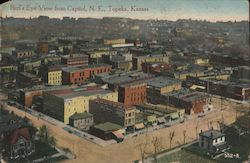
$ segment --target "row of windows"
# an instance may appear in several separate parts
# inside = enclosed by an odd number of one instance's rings
[[[126,114],[126,118],[129,117],[136,115],[135,114],[135,112],[131,112]]]

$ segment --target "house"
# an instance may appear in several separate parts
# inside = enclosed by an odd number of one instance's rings
[[[70,125],[76,128],[83,130],[89,130],[89,129],[94,123],[93,115],[91,113],[85,112],[83,113],[76,113],[69,117],[69,125]]]
[[[11,159],[15,159],[21,157],[26,157],[30,155],[34,152],[34,148],[32,142],[31,136],[29,131],[28,128],[18,128],[11,132],[11,133],[8,138],[9,138],[9,140],[7,144],[8,146],[7,151],[9,151],[10,157]]]
[[[206,151],[207,152],[211,155],[216,155],[222,153],[229,148],[228,143],[227,145],[225,134],[219,131],[220,130],[215,130],[212,128],[213,129],[203,132],[201,129],[201,133],[199,135],[199,147]]]

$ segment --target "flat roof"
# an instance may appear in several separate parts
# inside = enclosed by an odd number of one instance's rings
[[[191,101],[204,99],[208,98],[208,95],[205,94],[201,92],[193,91],[190,90],[185,88],[184,88],[180,89],[180,90],[169,93],[166,93],[162,95],[165,96],[171,96],[191,102]]]
[[[116,108],[117,109],[131,110],[134,108],[131,106],[127,106],[123,104],[125,103],[116,102],[104,99],[98,98],[96,99],[93,100],[93,101],[100,104],[105,105],[111,106]]]
[[[115,130],[122,129],[123,127],[119,125],[109,122],[105,122],[105,123],[98,124],[92,127],[94,127],[95,128],[103,131],[106,132],[110,131],[111,132]]]
[[[173,113],[177,111],[184,110],[184,109],[175,108],[168,105],[156,105],[148,103],[144,103],[144,104],[137,105],[137,107],[146,108],[144,109],[152,110],[165,113],[168,114],[169,114]]]
[[[179,80],[167,77],[157,77],[155,78],[154,78],[148,81],[147,83],[150,87],[151,86],[155,87],[160,88],[170,85],[178,83],[181,83],[181,81],[179,81]]]
[[[75,66],[62,68],[63,71],[65,72],[69,72],[72,73],[70,72],[82,71],[84,69],[91,68],[106,67],[113,67],[111,65],[107,64],[89,64],[91,65],[83,66]]]
[[[88,118],[94,116],[90,113],[86,112],[82,113],[76,113],[71,116],[70,115],[70,119],[71,119],[75,120]]]
[[[202,132],[198,135],[207,137],[209,138],[214,139],[221,137],[226,135],[218,130],[214,130],[212,129],[204,132]]]
[[[46,92],[49,94],[51,94],[58,97],[65,99],[67,99],[75,97],[84,96],[88,96],[104,94],[112,93],[113,92],[109,90],[105,90],[99,87],[95,86],[84,86],[80,87],[74,88],[63,89],[48,91]]]
[[[39,78],[39,77],[33,74],[26,72],[20,72],[21,75],[31,78]]]
[[[154,75],[141,72],[130,72],[132,73],[128,73],[111,76],[103,79],[104,82],[111,84],[123,84],[130,83],[138,81],[140,81],[147,82],[144,80],[150,79],[154,77]]]
[[[61,57],[64,58],[68,58],[66,59],[70,58],[74,58],[83,57],[88,57],[88,55],[84,54],[72,54],[68,55],[65,55]]]

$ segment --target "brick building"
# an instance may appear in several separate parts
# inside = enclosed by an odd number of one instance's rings
[[[145,62],[141,64],[142,68],[142,71],[146,73],[150,73],[157,74],[161,72],[162,71],[167,71],[171,70],[172,66],[171,64],[162,62]]]
[[[73,67],[63,68],[62,78],[63,80],[63,84],[81,84],[85,83],[86,80],[91,78],[94,77],[95,74],[106,73],[111,71],[112,67],[111,65],[103,64],[98,64],[96,65],[91,65],[80,67]]]
[[[143,82],[145,81],[140,81],[138,82],[133,82],[124,84],[119,86],[118,97],[118,101],[123,103],[127,106],[129,106],[139,104],[146,102],[147,94],[147,83]]]
[[[109,88],[112,90],[118,90],[119,97],[118,101],[124,103],[124,104],[129,106],[131,105],[140,104],[146,101],[147,93],[146,94],[147,81],[153,78],[155,78],[155,76],[151,74],[147,74],[142,72],[138,72],[134,71],[136,72],[131,72],[120,74],[116,74],[108,76],[102,78],[102,82],[107,83]]]
[[[88,65],[88,61],[89,59],[88,55],[80,54],[69,54],[71,55],[66,55],[61,58],[61,63],[62,65],[75,66],[79,65],[80,66],[84,66]]]
[[[37,49],[38,53],[43,54],[47,54],[49,51],[49,43],[45,41],[41,41],[37,43]]]
[[[129,107],[124,105],[123,103],[115,102],[103,99],[97,99],[93,100],[90,100],[89,107],[89,112],[93,114],[94,116],[94,122],[98,124],[100,123],[111,122],[119,125],[125,127],[133,127],[135,123],[135,107]]]
[[[42,83],[42,82],[41,78],[33,74],[25,72],[21,72],[17,74],[17,85],[20,87],[27,87],[35,85],[38,85]]]
[[[165,55],[150,55],[146,56],[137,56],[132,58],[133,70],[142,70],[142,63],[149,62],[161,62],[168,63],[169,61],[169,57]]]
[[[188,114],[195,114],[204,112],[204,106],[208,103],[209,99],[208,96],[203,93],[194,91],[190,91],[187,89],[186,89],[182,88],[184,89],[170,93],[162,94],[159,98],[155,98],[155,99],[149,102],[158,104],[156,103],[171,105],[178,108],[181,108],[185,109],[185,113]]]

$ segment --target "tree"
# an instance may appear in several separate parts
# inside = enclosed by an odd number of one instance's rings
[[[151,141],[154,148],[154,157],[156,163],[157,161],[157,153],[161,151],[162,149],[162,142],[160,138],[156,136],[154,137],[153,137],[152,141]]]
[[[188,131],[184,130],[183,131],[183,144],[187,143],[186,142],[186,132]]]
[[[198,129],[199,121],[197,121],[195,126],[196,134],[196,140],[198,137]]]
[[[56,139],[52,136],[51,137],[47,127],[45,126],[47,125],[42,125],[38,130],[37,135],[40,141],[48,145],[50,145],[54,147],[55,147],[56,143]]]
[[[140,153],[142,163],[144,163],[144,160],[146,156],[147,152],[148,143],[148,139],[146,138],[145,140],[141,140],[143,141],[139,143],[138,146]]]
[[[169,133],[169,134],[170,148],[172,147],[172,142],[174,138],[175,134],[175,131],[174,130]]]

